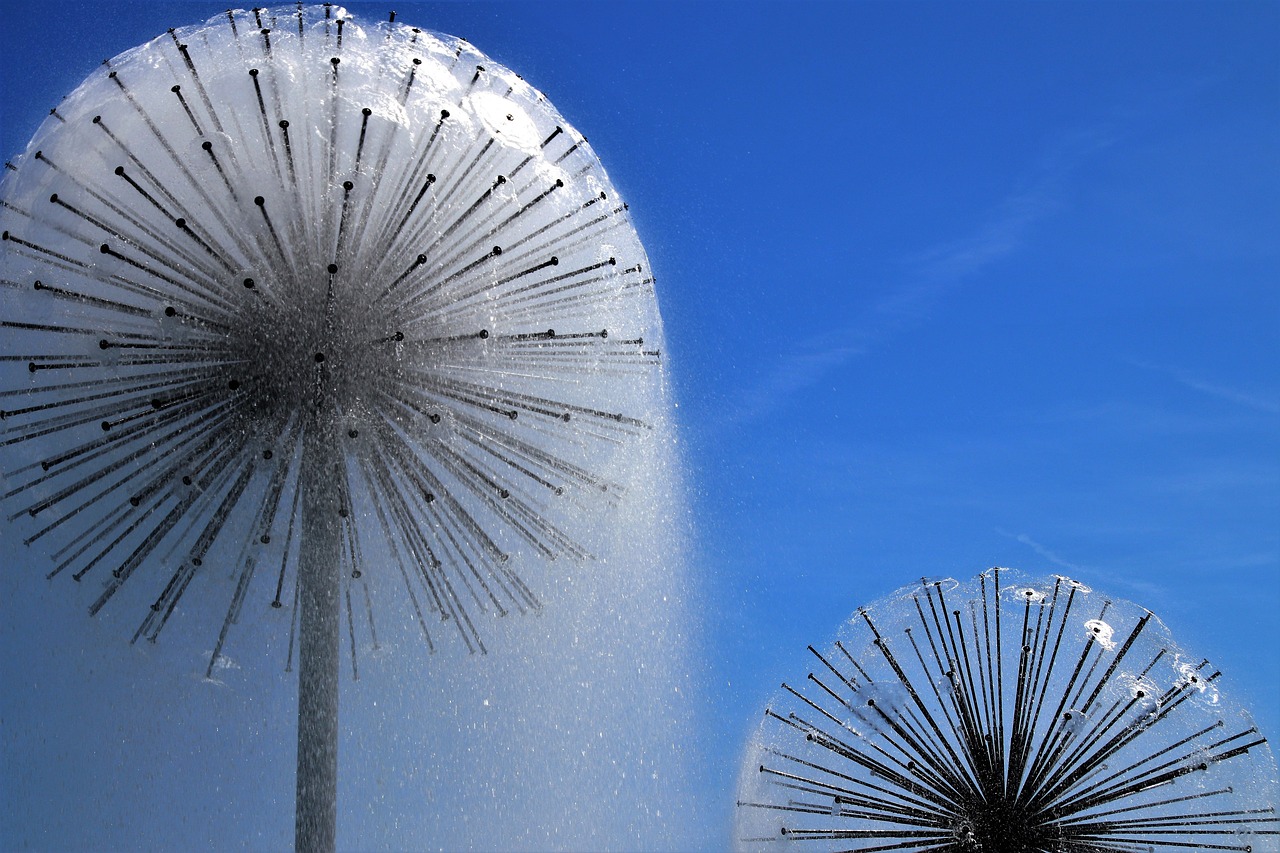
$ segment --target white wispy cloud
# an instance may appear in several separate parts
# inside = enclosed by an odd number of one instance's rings
[[[810,336],[797,347],[783,354],[773,368],[742,396],[730,419],[734,422],[752,421],[783,405],[795,393],[813,385],[848,362],[923,320],[932,304],[964,280],[1015,251],[1026,229],[1044,214],[1044,209],[1014,198],[1006,206],[1011,210],[1001,218],[994,219],[973,235],[925,251],[905,264],[903,283],[871,306],[863,315],[841,327]]]
[[[1068,133],[1039,158],[1033,176],[1000,201],[973,233],[938,243],[902,260],[898,280],[887,294],[850,322],[809,337],[789,352],[783,353],[773,368],[741,396],[727,423],[752,422],[785,405],[789,398],[841,368],[850,361],[922,322],[930,309],[942,296],[1022,249],[1029,229],[1059,209],[1063,184],[1082,160],[1113,143],[1115,138],[1103,128]]]
[[[1028,547],[1039,556],[1051,563],[1062,568],[1075,572],[1086,572],[1090,571],[1089,567],[1069,561],[1057,553],[1051,550],[1025,533],[1015,534],[998,527],[994,530],[1001,535],[1014,540]]]
[[[1270,414],[1280,414],[1280,397],[1247,391],[1216,381],[1209,380],[1200,375],[1178,367],[1163,365],[1158,365],[1136,360],[1130,360],[1130,364],[1139,368],[1165,374],[1186,388],[1209,395],[1258,411]]]

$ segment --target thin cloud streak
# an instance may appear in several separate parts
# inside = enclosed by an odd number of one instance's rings
[[[1015,534],[998,527],[994,530],[1001,535],[1014,540],[1028,547],[1038,555],[1053,564],[1074,572],[1086,572],[1090,571],[1089,567],[1071,562],[1046,547],[1026,534]]]
[[[987,225],[973,236],[935,247],[910,262],[904,284],[874,304],[865,315],[847,326],[808,339],[799,349],[783,355],[780,362],[752,389],[744,394],[737,409],[729,414],[728,422],[738,424],[755,420],[782,406],[790,396],[819,382],[825,376],[878,345],[923,321],[929,307],[963,280],[1016,251],[1027,228],[1045,215],[1046,206],[1033,204],[1029,198],[1013,198],[1001,206],[1011,211]]]
[[[1209,381],[1189,371],[1171,366],[1158,365],[1140,361],[1130,360],[1131,365],[1147,370],[1166,374],[1184,387],[1268,414],[1280,414],[1280,398],[1262,396],[1219,383]]]
[[[1040,158],[1033,181],[1006,197],[977,231],[960,239],[942,242],[903,261],[902,283],[852,323],[808,339],[797,349],[782,356],[778,364],[743,394],[737,408],[729,413],[724,423],[738,425],[758,419],[783,406],[789,398],[856,358],[924,321],[930,307],[948,292],[1020,250],[1031,227],[1058,210],[1063,182],[1082,160],[1113,143],[1116,137],[1101,128],[1068,134]]]

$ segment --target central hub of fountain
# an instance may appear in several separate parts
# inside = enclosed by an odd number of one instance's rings
[[[323,397],[326,406],[345,412],[368,409],[372,398],[387,388],[394,371],[395,343],[404,337],[384,328],[385,322],[372,307],[369,288],[331,264],[270,280],[249,279],[259,308],[246,316],[247,321],[231,331],[225,368],[228,386],[251,394],[249,410],[256,419],[274,419],[315,406]]]
[[[987,853],[1020,853],[1024,851],[1051,850],[1058,849],[1061,836],[1052,819],[1030,805],[1002,792],[993,792],[984,800],[974,800],[963,809],[954,829],[957,850]]]

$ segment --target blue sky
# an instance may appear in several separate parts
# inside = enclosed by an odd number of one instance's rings
[[[994,564],[1068,575],[1154,610],[1186,645],[1215,662],[1270,737],[1280,736],[1280,226],[1279,6],[1273,3],[848,3],[479,3],[346,4],[353,12],[462,36],[535,84],[590,141],[630,206],[656,274],[674,378],[695,542],[690,599],[698,650],[690,677],[702,705],[699,798],[707,831],[727,833],[740,743],[779,680],[800,675],[805,644],[826,642],[850,611],[922,576],[969,576]],[[102,60],[164,31],[221,13],[225,2],[59,3],[36,15],[11,9],[0,71],[0,149],[19,153],[47,110]],[[0,840],[32,838],[21,824],[0,827]],[[16,785],[20,767],[4,767],[3,787]]]

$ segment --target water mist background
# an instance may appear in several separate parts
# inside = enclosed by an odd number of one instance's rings
[[[674,607],[628,581],[629,619],[689,641],[687,657],[659,655],[650,632],[616,640],[629,658],[680,668],[695,738],[654,789],[675,811],[636,813],[625,797],[610,810],[612,838],[656,830],[654,846],[728,848],[740,748],[778,682],[806,664],[805,644],[831,635],[848,613],[922,575],[968,577],[995,563],[1066,574],[1155,610],[1185,647],[1211,658],[1267,735],[1280,738],[1280,466],[1274,438],[1280,430],[1280,249],[1280,80],[1274,55],[1280,12],[1274,3],[966,4],[705,3],[352,3],[348,9],[462,36],[539,87],[589,140],[626,200],[658,278],[690,509],[668,503],[677,531],[697,524],[688,595]],[[0,847],[126,844],[279,846],[291,837],[294,706],[277,665],[240,656],[223,689],[201,683],[202,661],[163,644],[144,656],[128,648],[115,626],[88,619],[67,588],[6,568],[0,572]],[[365,666],[358,690],[344,692],[345,760],[358,749],[375,749],[378,761],[343,769],[341,831],[367,832],[367,846],[402,846],[430,821],[422,796],[452,797],[441,810],[451,839],[529,838],[529,846],[588,847],[572,799],[609,804],[578,772],[582,750],[630,725],[653,725],[662,761],[682,731],[569,673],[562,689],[522,699],[529,660],[425,658],[415,646]],[[226,8],[218,2],[60,3],[36,13],[9,3],[0,73],[0,157],[18,153],[47,111],[104,57]],[[605,710],[595,737],[562,734],[527,711],[578,704]],[[612,667],[579,636],[580,671]],[[522,781],[543,773],[568,785],[537,791]],[[549,614],[525,627],[544,634]]]
[[[450,637],[430,656],[410,614],[375,613],[380,649],[360,648],[360,680],[353,683],[344,640],[340,717],[339,846],[344,849],[686,849],[696,815],[687,757],[693,749],[688,605],[682,577],[685,537],[673,512],[683,501],[667,419],[658,416],[654,440],[641,445],[622,468],[636,465],[652,479],[634,490],[632,503],[611,517],[602,560],[575,568],[566,560],[540,614],[481,621],[490,655],[470,656]],[[95,585],[45,584],[16,571],[3,577],[3,718],[5,741],[3,847],[46,849],[284,849],[292,845],[297,677],[282,671],[287,639],[244,617],[213,683],[203,680],[203,666],[218,629],[219,613],[185,603],[171,639],[132,647],[126,643],[139,614],[123,607],[82,620]],[[6,535],[6,554],[23,546]]]

